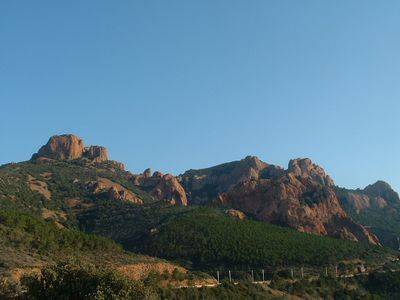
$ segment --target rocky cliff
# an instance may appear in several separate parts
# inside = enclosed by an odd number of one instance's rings
[[[369,185],[363,189],[352,190],[348,189],[341,189],[337,188],[337,193],[339,197],[342,204],[349,209],[353,210],[355,213],[359,214],[368,210],[373,210],[377,211],[385,209],[396,209],[400,204],[400,199],[398,193],[393,190],[389,184],[383,181],[377,181],[376,183]]]
[[[76,136],[69,134],[62,135],[57,135],[50,137],[49,141],[45,145],[41,147],[37,153],[32,156],[32,159],[36,159],[42,157],[58,160],[71,160],[78,159],[82,157],[84,152],[84,145],[82,140]]]
[[[71,134],[65,134],[61,135],[56,135],[51,137],[47,143],[40,148],[38,152],[33,155],[31,159],[37,161],[49,159],[58,160],[69,160],[84,159],[92,163],[100,163],[107,162],[114,167],[123,170],[124,168],[124,164],[118,162],[109,160],[108,152],[106,148],[101,146],[93,146],[85,147],[83,140],[76,136]]]
[[[152,175],[150,169],[146,169],[142,174],[136,175],[132,175],[130,179],[134,184],[143,190],[147,192],[155,198],[159,200],[163,200],[169,202],[174,205],[183,206],[188,206],[188,201],[186,196],[186,192],[176,177],[170,174],[163,175],[163,174],[159,172],[154,172]]]
[[[340,201],[342,206],[351,217],[359,223],[367,227],[376,234],[383,245],[393,248],[397,250],[399,247],[398,238],[400,235],[400,199],[398,194],[393,190],[389,184],[383,181],[377,181],[376,183],[369,185],[363,189],[352,190],[343,188],[336,187],[336,193]]]
[[[287,170],[265,163],[254,157],[247,157],[242,160],[202,170],[190,170],[181,176],[182,183],[187,192],[189,203],[203,204],[213,202],[236,209],[259,220],[291,227],[303,232],[326,235],[358,241],[367,241],[374,244],[379,243],[376,237],[366,229],[352,220],[343,209],[335,193],[333,180],[328,176],[322,168],[316,165],[309,159],[299,159],[291,160]]]

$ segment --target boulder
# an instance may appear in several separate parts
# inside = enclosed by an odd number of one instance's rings
[[[242,212],[238,210],[233,209],[229,209],[225,211],[226,214],[232,218],[240,220],[244,220],[246,217],[246,215]]]

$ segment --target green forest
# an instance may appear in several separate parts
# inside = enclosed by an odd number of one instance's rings
[[[370,259],[376,259],[384,256],[387,250],[380,247],[376,247],[365,244],[308,234],[285,228],[250,220],[238,220],[230,218],[219,211],[208,208],[199,208],[182,214],[177,218],[173,218],[160,226],[154,234],[148,235],[141,248],[139,244],[139,249],[149,254],[190,264],[198,268],[213,268],[219,266],[226,266],[240,268],[272,266],[288,266],[295,265],[324,266],[344,260],[350,260],[355,258]]]

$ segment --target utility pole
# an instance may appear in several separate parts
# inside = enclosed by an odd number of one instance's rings
[[[264,282],[265,281],[264,270],[263,268],[262,270],[262,281]]]
[[[231,271],[230,270],[228,271],[229,275],[229,280],[231,283],[232,280],[231,275]]]
[[[256,281],[254,279],[254,272],[255,271],[251,270],[252,282]]]
[[[217,277],[218,285],[220,282],[220,278],[219,271],[217,271]]]

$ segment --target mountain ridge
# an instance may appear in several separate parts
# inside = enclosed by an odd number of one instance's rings
[[[307,158],[293,159],[289,161],[287,169],[263,162],[258,157],[248,156],[241,160],[226,163],[198,170],[191,169],[177,176],[170,174],[163,174],[157,171],[152,174],[151,170],[147,169],[141,174],[135,174],[125,171],[122,163],[110,161],[107,149],[100,146],[85,147],[82,139],[72,134],[64,134],[53,137],[33,155],[31,161],[40,163],[47,160],[73,161],[82,160],[91,165],[102,164],[110,164],[123,172],[125,179],[157,200],[165,201],[173,205],[183,206],[192,205],[209,205],[226,206],[248,215],[260,221],[291,227],[303,232],[325,235],[358,241],[364,241],[374,244],[379,244],[377,237],[361,225],[353,221],[342,207],[335,192],[335,184],[328,174],[320,167]],[[131,200],[139,205],[143,204],[130,191],[113,184],[107,186],[105,192],[103,183],[103,189],[96,189],[103,193],[107,193],[110,199]],[[97,186],[101,185],[98,180],[92,184]]]

